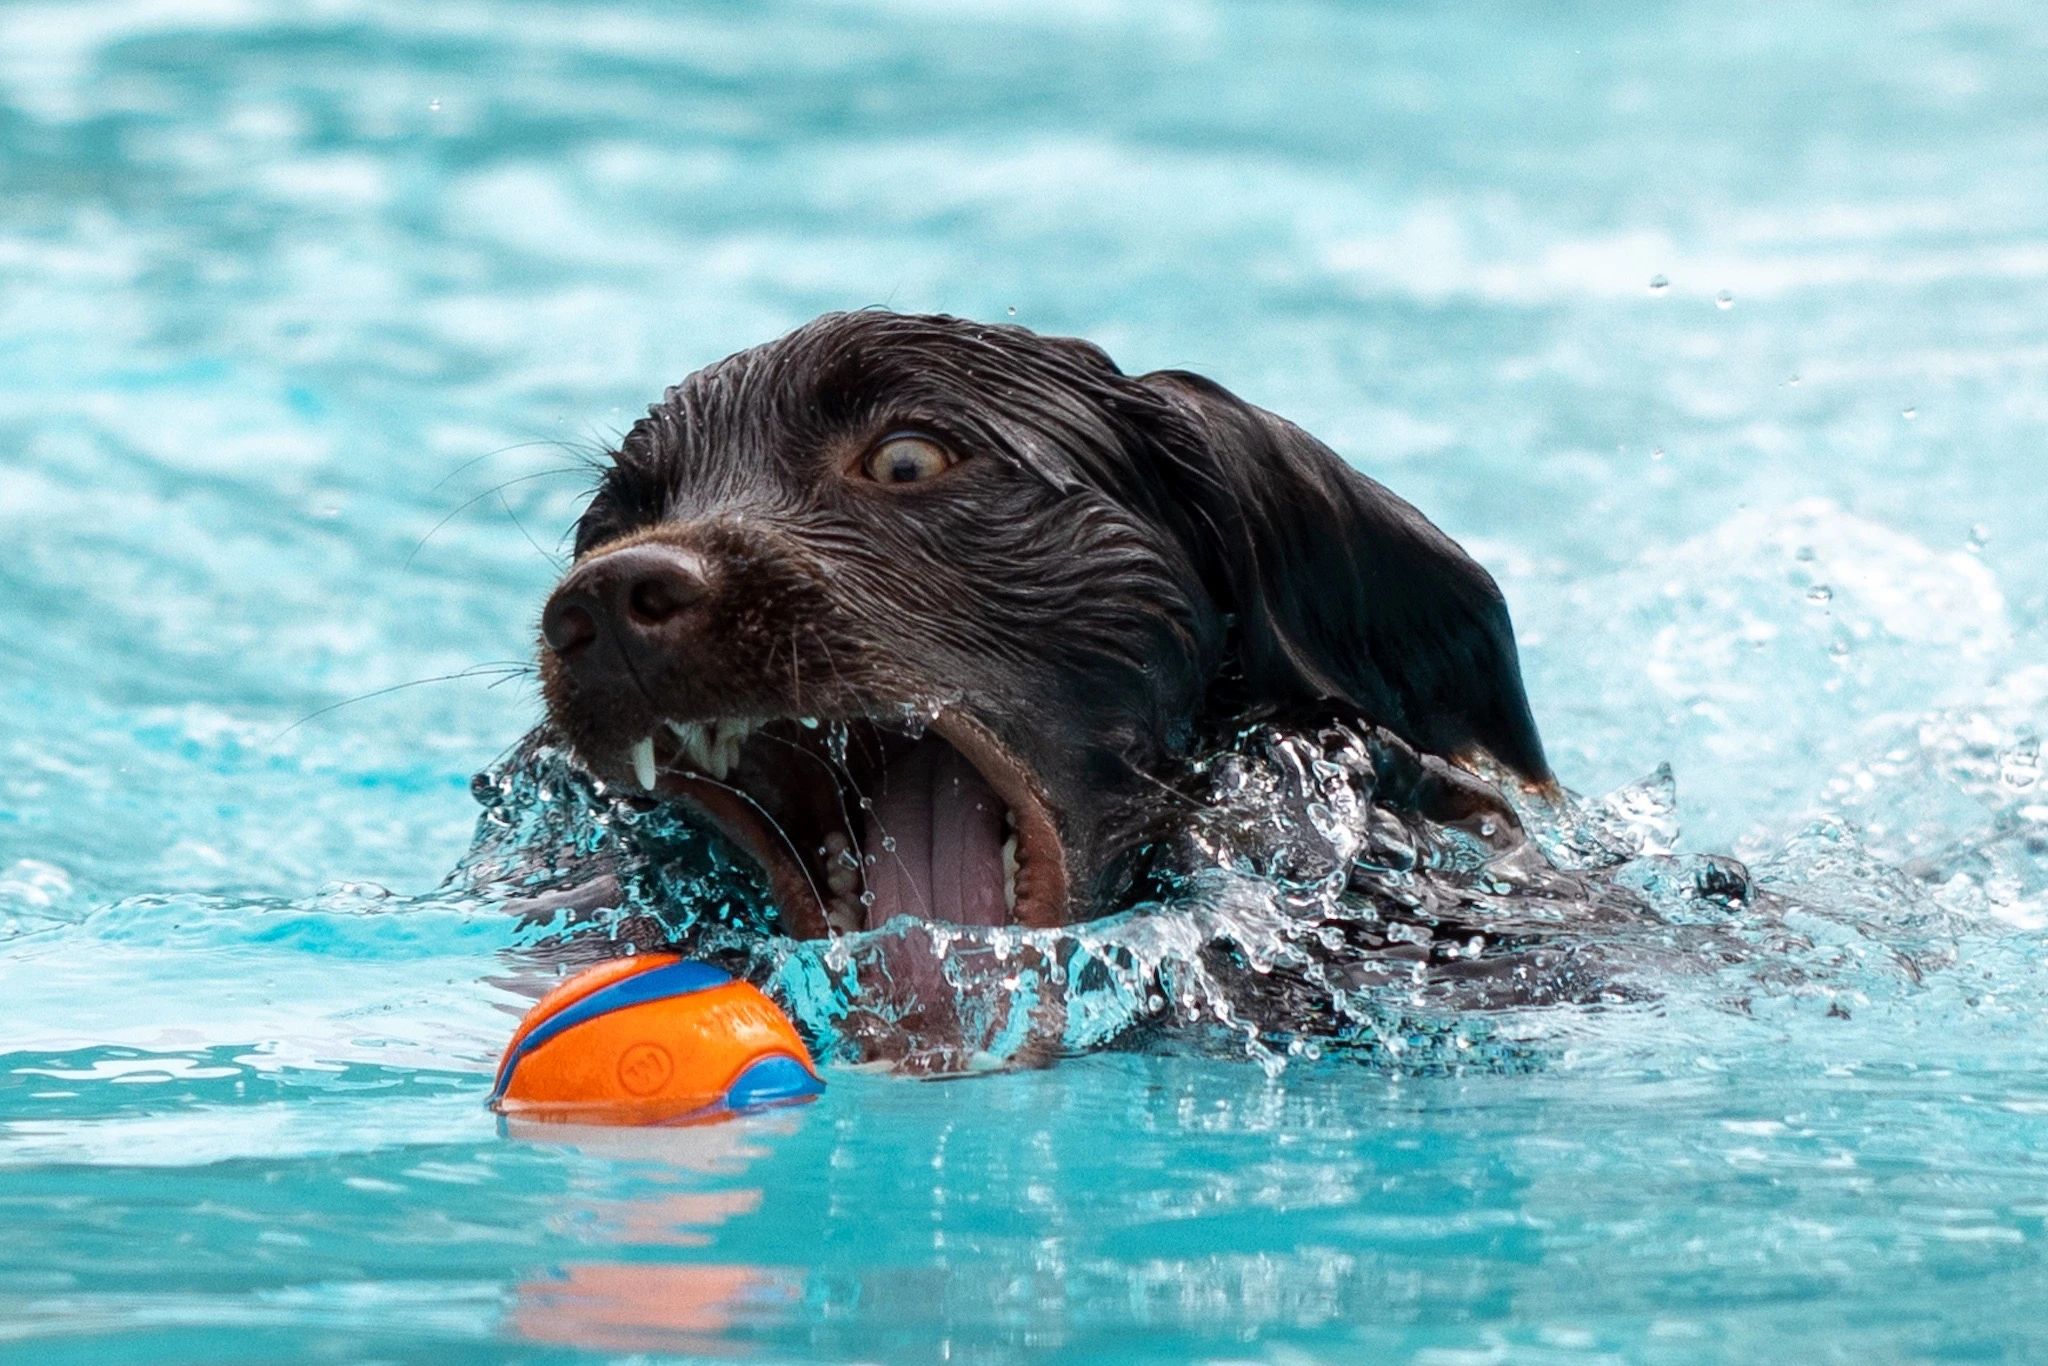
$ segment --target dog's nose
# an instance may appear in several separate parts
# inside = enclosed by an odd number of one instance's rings
[[[607,627],[621,648],[630,653],[664,644],[676,623],[710,595],[710,580],[703,558],[688,549],[660,543],[643,543],[602,554],[579,565],[557,588],[544,609],[541,625],[545,644],[565,661],[587,648]]]

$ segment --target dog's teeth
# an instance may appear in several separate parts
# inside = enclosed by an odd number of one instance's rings
[[[667,724],[678,741],[683,759],[694,768],[709,771],[713,767],[710,761],[711,746],[707,726],[691,723],[680,723],[671,721]],[[714,775],[721,778],[725,775],[721,772]]]
[[[643,790],[653,791],[657,782],[657,771],[652,736],[647,736],[635,743],[629,752],[636,779]]]
[[[858,909],[847,901],[835,898],[827,904],[826,917],[829,928],[836,933],[851,933],[859,931],[862,927],[862,918]]]
[[[823,836],[820,846],[820,853],[824,868],[826,883],[836,898],[852,898],[859,888],[858,863],[852,856],[850,842],[846,834],[839,831],[831,831]]]
[[[1013,917],[1016,911],[1017,895],[1016,880],[1019,867],[1016,836],[1012,834],[1002,845],[1002,856],[1004,871],[1004,893],[1006,905]]]
[[[806,717],[799,718],[799,723],[803,728],[812,730],[819,729],[820,723],[817,717]]]

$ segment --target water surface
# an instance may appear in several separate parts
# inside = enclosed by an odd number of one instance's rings
[[[1574,11],[1318,4],[438,5],[66,2],[0,5],[0,1120],[0,1349],[41,1360],[545,1358],[642,1353],[804,1359],[1606,1360],[2033,1356],[2045,1352],[2048,835],[2038,736],[2048,712],[2048,499],[2038,475],[2048,424],[2048,23],[2032,5],[1591,5]],[[1599,795],[1672,765],[1679,853],[1736,852],[1796,907],[1786,972],[1693,961],[1661,993],[1516,1015],[1512,1051],[1085,1057],[1046,1071],[922,1085],[841,1070],[820,1105],[711,1129],[662,1134],[502,1135],[479,1101],[517,1008],[518,929],[442,883],[478,817],[469,785],[539,714],[518,678],[398,685],[523,661],[594,451],[688,370],[833,307],[941,309],[1096,338],[1128,367],[1190,366],[1299,421],[1428,511],[1496,571],[1517,614],[1533,702],[1564,780]]]

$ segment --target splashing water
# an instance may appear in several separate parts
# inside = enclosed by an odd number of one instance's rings
[[[581,961],[596,952],[662,947],[722,960],[776,994],[827,1057],[860,1062],[879,1053],[915,1070],[963,1070],[1112,1045],[1225,1048],[1277,1069],[1291,1056],[1360,1051],[1406,1067],[1527,1059],[1546,1035],[1545,1009],[1688,996],[1707,1002],[1798,979],[1809,992],[1869,991],[1873,959],[1844,954],[1844,937],[1884,946],[1883,973],[1915,976],[1941,960],[1935,910],[1904,914],[1905,897],[1871,923],[1872,897],[1843,898],[1839,881],[1815,912],[1758,887],[1733,858],[1678,854],[1676,792],[1668,767],[1595,803],[1572,798],[1438,824],[1401,800],[1423,775],[1414,754],[1386,735],[1336,725],[1311,736],[1258,725],[1187,767],[1187,829],[1150,853],[1152,895],[1123,911],[1058,930],[992,929],[902,919],[866,932],[799,942],[775,934],[773,904],[742,856],[677,812],[618,799],[538,737],[475,786],[485,808],[476,845],[453,879],[466,892],[508,902],[535,954]],[[1884,870],[1835,831],[1799,842],[1801,883],[1821,873],[1885,884]],[[1843,933],[1819,937],[1790,927],[1802,917],[1833,924]]]

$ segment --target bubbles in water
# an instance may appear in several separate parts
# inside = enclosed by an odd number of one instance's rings
[[[897,847],[896,839],[892,836],[888,835],[884,835],[880,842],[881,846],[884,851],[893,853]]]
[[[1665,450],[1660,445],[1652,448],[1650,455],[1653,462],[1661,462],[1665,457]]]
[[[441,111],[442,107],[442,101],[438,98],[429,100],[428,107],[429,112],[437,113]]]
[[[1648,286],[1649,293],[1653,296],[1662,296],[1669,290],[1669,279],[1664,275],[1660,273],[1651,277]]]
[[[1018,311],[1015,306],[1009,306],[1007,309],[1007,315],[1012,317],[1016,316]]]
[[[1832,588],[1825,584],[1817,584],[1808,589],[1806,596],[1809,601],[1818,604],[1825,604],[1830,602],[1834,595]]]
[[[1802,377],[1795,373],[1788,378],[1787,383],[1790,387],[1799,387],[1802,382]]]
[[[1732,308],[1734,304],[1734,297],[1730,291],[1724,289],[1715,295],[1715,304],[1718,309],[1725,311]]]
[[[1901,415],[1903,419],[1910,422],[1917,419],[1917,408],[1912,406],[1908,406],[1901,410]]]

